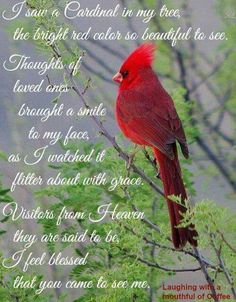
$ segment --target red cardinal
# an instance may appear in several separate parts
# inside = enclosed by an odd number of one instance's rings
[[[119,126],[126,137],[136,144],[152,147],[155,157],[159,164],[160,173],[168,206],[171,225],[173,245],[178,249],[184,247],[187,241],[193,246],[197,246],[197,233],[193,226],[186,228],[176,228],[182,219],[182,215],[186,210],[184,207],[168,199],[169,195],[181,196],[182,201],[186,201],[187,197],[181,174],[181,170],[178,158],[176,142],[180,144],[183,155],[188,158],[189,154],[184,131],[180,120],[177,113],[172,99],[162,86],[158,78],[152,69],[152,63],[154,59],[155,46],[150,43],[145,43],[136,49],[125,61],[121,67],[119,72],[113,77],[114,81],[119,83],[119,91],[116,104],[116,116]]]

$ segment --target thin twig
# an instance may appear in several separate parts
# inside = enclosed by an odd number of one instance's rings
[[[223,259],[221,255],[221,249],[222,248],[218,249],[217,248],[214,238],[215,240],[215,236],[211,233],[210,235],[211,241],[211,243],[218,259],[219,263],[223,270],[224,276],[225,274],[226,279],[230,286],[231,291],[235,300],[236,300],[236,291],[234,287],[234,284],[233,279],[230,273],[226,267]]]
[[[151,262],[147,260],[143,259],[139,257],[137,257],[137,260],[147,265],[148,266],[157,268],[167,272],[174,272],[178,273],[183,272],[193,272],[201,270],[201,267],[186,269],[187,268],[182,269],[168,268],[160,265],[156,262]],[[127,255],[131,257],[136,258],[136,256]]]
[[[204,275],[206,280],[210,286],[210,291],[211,289],[212,296],[215,302],[219,302],[219,300],[217,296],[217,293],[215,287],[214,282],[210,276],[208,272],[205,264],[202,258],[202,256],[198,249],[199,248],[194,248],[195,252],[198,257],[198,261],[201,267],[201,269]]]
[[[218,230],[217,229],[217,234],[218,232],[221,237],[223,241],[231,250],[232,251],[235,253],[236,253],[236,249],[233,247],[232,246],[225,238],[224,234]]]
[[[135,259],[144,264],[150,267],[154,267],[167,272],[181,273],[182,272],[193,272],[201,270],[201,267],[193,268],[189,268],[179,269],[166,267],[161,265],[156,262],[152,262],[148,260],[147,260],[135,255],[129,254],[127,250],[120,248],[120,250],[124,252],[127,257]]]
[[[228,51],[225,55],[224,59],[221,62],[214,66],[210,72],[208,72],[208,74],[202,76],[201,80],[193,86],[190,90],[190,94],[192,94],[194,92],[203,84],[211,77],[217,72],[218,72],[223,65],[225,61],[228,57],[231,52],[232,51]]]

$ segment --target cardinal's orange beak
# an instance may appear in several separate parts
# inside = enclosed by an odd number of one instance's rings
[[[123,77],[121,73],[119,72],[116,74],[115,75],[113,78],[113,82],[114,81],[120,84],[123,80]]]

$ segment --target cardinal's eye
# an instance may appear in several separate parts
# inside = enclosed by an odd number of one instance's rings
[[[124,71],[122,74],[123,78],[126,78],[128,76],[129,72],[128,71]]]

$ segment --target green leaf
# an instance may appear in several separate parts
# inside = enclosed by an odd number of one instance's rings
[[[10,189],[3,189],[5,190],[1,190],[0,193],[1,196],[5,195],[10,192]]]
[[[2,151],[0,151],[0,158],[6,161],[7,161],[8,158],[6,154]]]

